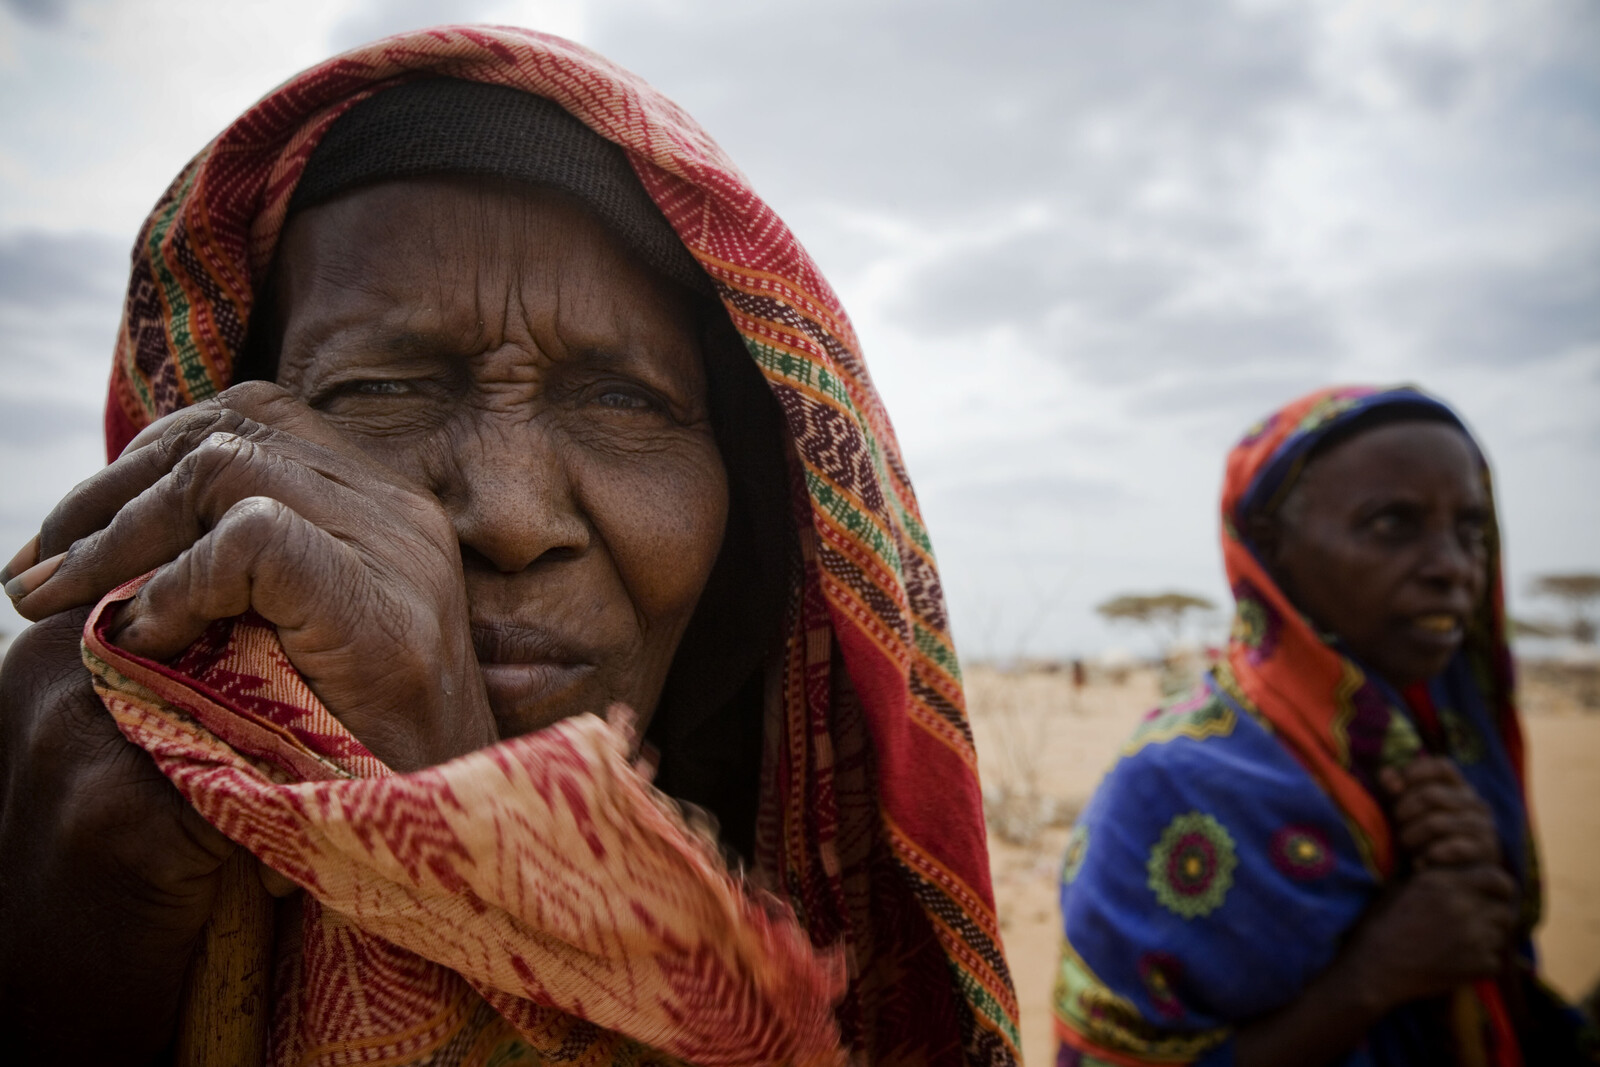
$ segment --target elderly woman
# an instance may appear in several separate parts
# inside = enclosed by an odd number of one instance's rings
[[[1522,781],[1522,752],[1500,592],[1499,544],[1484,459],[1456,415],[1412,389],[1336,389],[1302,397],[1250,432],[1229,458],[1222,505],[1224,555],[1238,610],[1229,648],[1198,694],[1152,713],[1140,725],[1073,831],[1061,878],[1065,944],[1054,996],[1061,1064],[1507,1065],[1578,1062],[1573,1018],[1535,980],[1529,932],[1538,915],[1538,882]]]
[[[287,1063],[1015,1062],[1015,1005],[996,932],[971,744],[936,571],[890,428],[835,297],[791,234],[692,120],[630,75],[568,42],[520,30],[453,27],[389,39],[332,60],[278,87],[181,172],[139,235],[106,414],[109,467],[70,492],[5,571],[6,591],[35,625],[15,643],[0,681],[0,995],[10,1047],[37,1062],[145,1062],[169,1054],[180,1015],[216,969],[194,957],[240,855],[277,893],[269,1060]]]

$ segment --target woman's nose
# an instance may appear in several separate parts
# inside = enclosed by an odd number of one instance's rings
[[[570,470],[548,434],[530,433],[498,434],[458,449],[452,465],[457,483],[441,494],[468,562],[476,555],[502,573],[518,573],[541,559],[570,558],[582,554],[590,543],[591,529],[577,502]]]
[[[1442,528],[1433,532],[1428,541],[1424,563],[1424,576],[1435,583],[1449,587],[1470,586],[1477,580],[1482,563],[1478,557],[1462,540],[1453,522]]]

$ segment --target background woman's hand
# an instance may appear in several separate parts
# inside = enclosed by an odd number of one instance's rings
[[[1376,905],[1361,924],[1352,945],[1353,955],[1365,962],[1366,977],[1391,1005],[1446,991],[1462,983],[1500,972],[1512,943],[1517,918],[1516,883],[1503,867],[1492,813],[1450,760],[1436,756],[1421,756],[1403,768],[1385,768],[1380,780],[1390,795],[1395,837],[1413,872]]]
[[[1402,768],[1385,768],[1380,779],[1390,794],[1392,819],[1396,838],[1416,871],[1435,867],[1461,867],[1479,864],[1499,866],[1501,862],[1499,839],[1491,811],[1450,760],[1437,756],[1421,756]]]
[[[1284,1008],[1238,1029],[1234,1059],[1242,1067],[1288,1064],[1324,1064],[1336,1061],[1362,1040],[1372,1025],[1403,1003],[1448,992],[1469,981],[1499,975],[1510,947],[1516,918],[1514,880],[1498,866],[1478,865],[1461,868],[1434,867],[1414,874],[1386,891],[1364,916],[1332,964]]]
[[[1365,986],[1388,1008],[1419,998],[1444,993],[1464,983],[1500,974],[1510,950],[1517,920],[1516,883],[1502,868],[1481,865],[1463,868],[1432,868],[1412,875],[1376,905],[1358,927],[1349,951]]]
[[[382,760],[401,771],[441,762],[494,741],[495,730],[472,646],[458,539],[436,499],[367,456],[307,406],[279,387],[254,381],[167,417],[144,431],[118,460],[71,491],[41,527],[39,558],[66,554],[42,582],[36,574],[16,602],[19,611],[35,621],[97,600],[116,585],[158,567],[157,574],[113,619],[112,641],[129,651],[158,660],[175,655],[199,637],[210,622],[253,609],[276,625],[288,657],[326,706]]]

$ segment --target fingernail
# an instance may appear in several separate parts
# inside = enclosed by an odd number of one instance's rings
[[[13,576],[37,563],[40,537],[36,533],[15,555],[0,572],[0,584],[9,583]]]
[[[64,559],[67,553],[63,552],[30,567],[5,583],[4,588],[5,594],[13,600],[17,600],[27,596],[37,589],[55,573]]]

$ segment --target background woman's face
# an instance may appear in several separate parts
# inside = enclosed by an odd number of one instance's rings
[[[1311,462],[1281,512],[1275,534],[1263,548],[1266,561],[1290,598],[1319,628],[1337,635],[1357,660],[1394,684],[1405,685],[1439,674],[1462,643],[1468,618],[1484,594],[1491,515],[1476,452],[1460,430],[1437,422],[1401,422],[1374,428],[1338,444]]]
[[[277,381],[320,411],[378,460],[437,495],[457,529],[477,657],[502,736],[512,736],[620,700],[648,717],[720,548],[727,512],[727,482],[710,425],[699,329],[689,298],[632,258],[588,210],[561,194],[465,179],[418,179],[372,185],[301,213],[289,225],[280,248],[277,281],[282,343]]]

